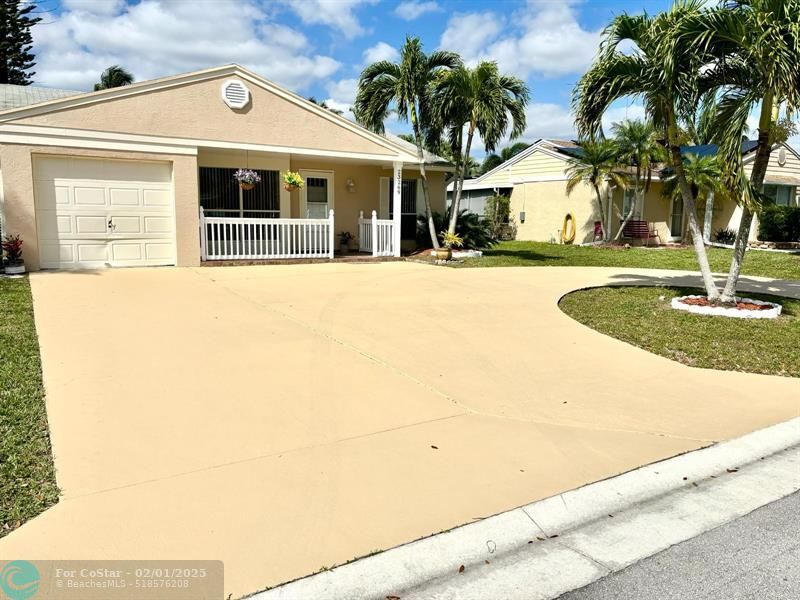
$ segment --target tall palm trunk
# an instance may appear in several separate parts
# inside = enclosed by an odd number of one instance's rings
[[[742,207],[742,214],[734,245],[733,255],[726,283],[720,299],[721,303],[735,304],[735,295],[741,272],[741,268],[747,248],[754,214],[746,203]],[[758,143],[750,179],[751,186],[758,191],[762,189],[771,153],[770,132],[772,119],[773,99],[772,93],[767,93],[763,100],[760,114]]]
[[[422,144],[422,137],[417,116],[416,106],[412,103],[410,109],[410,115],[417,148],[417,154],[419,162],[420,176],[422,181],[423,195],[423,199],[425,204],[429,233],[432,243],[433,249],[439,249],[439,244],[430,202],[429,189],[426,170],[425,167],[424,152]]]
[[[617,233],[615,236],[614,241],[618,241],[622,235],[627,224],[635,213],[636,205],[639,200],[639,189],[641,173],[641,167],[637,165],[635,178],[636,176],[634,191],[634,201],[632,204],[630,209],[626,215],[623,215],[623,220]],[[623,191],[623,206],[624,204],[624,189]]]
[[[606,240],[606,231],[605,216],[601,193],[599,187],[593,179],[592,186],[596,195],[596,201],[598,205],[599,212],[600,218],[601,234],[604,241]]]
[[[460,172],[457,178],[455,194],[451,207],[451,211],[448,231],[452,234],[455,233],[458,217],[459,208],[461,199],[464,181],[466,177],[469,161],[470,152],[475,130],[475,122],[472,120],[469,127],[465,151],[461,158],[462,163]]]
[[[669,147],[672,166],[675,170],[676,176],[684,207],[684,212],[688,214],[688,226],[707,296],[710,302],[717,302],[720,296],[718,288],[714,280],[708,259],[706,249],[697,220],[695,198],[686,178],[679,144],[677,138],[677,125],[674,114],[668,114],[667,140]]]

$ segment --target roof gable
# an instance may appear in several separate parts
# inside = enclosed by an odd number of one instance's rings
[[[168,137],[293,147],[325,151],[342,151],[384,156],[388,159],[414,163],[418,159],[403,147],[246,70],[236,65],[230,65],[56,100],[0,113],[0,125],[6,123]],[[224,103],[221,94],[222,84],[231,79],[238,79],[250,89],[251,100],[243,109],[232,109]]]

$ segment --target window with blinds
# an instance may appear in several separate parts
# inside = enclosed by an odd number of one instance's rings
[[[262,179],[252,190],[242,190],[233,176],[237,168],[199,167],[199,188],[200,204],[204,209],[206,216],[213,217],[277,218],[280,214],[279,171],[255,170]]]

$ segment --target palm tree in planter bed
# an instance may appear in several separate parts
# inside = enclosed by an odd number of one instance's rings
[[[483,61],[473,68],[463,65],[442,74],[436,82],[433,93],[433,104],[436,117],[435,125],[448,129],[450,143],[454,155],[460,158],[455,176],[454,192],[448,228],[450,234],[455,234],[464,180],[467,176],[472,143],[476,132],[480,134],[487,152],[493,152],[496,146],[506,135],[510,127],[510,137],[514,139],[522,135],[526,126],[525,108],[529,99],[529,91],[527,85],[517,77],[501,74],[496,63],[491,61]],[[466,129],[466,143],[462,150],[462,139]]]
[[[373,63],[364,68],[359,79],[357,96],[352,108],[356,120],[365,127],[383,135],[385,129],[384,122],[393,105],[400,120],[411,122],[419,163],[421,181],[430,238],[434,248],[439,248],[430,202],[429,186],[424,161],[424,141],[432,142],[438,138],[433,127],[433,115],[431,109],[432,83],[446,71],[461,66],[462,61],[456,53],[445,51],[435,51],[430,54],[424,52],[419,38],[407,37],[400,51],[400,61],[396,63],[384,60]]]
[[[795,130],[791,119],[779,119],[781,104],[785,104],[787,115],[796,115],[800,108],[800,0],[730,0],[722,5],[705,11],[699,18],[685,21],[680,32],[685,44],[696,47],[713,57],[705,66],[699,81],[699,90],[720,94],[715,128],[722,140],[720,146],[724,182],[734,197],[741,199],[742,213],[729,272],[720,301],[733,304],[754,214],[763,204],[763,185],[772,147],[776,142],[785,141]],[[758,140],[749,180],[744,173],[742,160],[741,141],[747,130],[747,118],[756,109],[759,116]]]
[[[606,221],[607,208],[603,203],[600,187],[606,182],[612,183],[621,189],[627,187],[627,180],[620,170],[619,159],[619,150],[615,141],[606,139],[590,140],[581,142],[579,149],[572,153],[565,173],[568,177],[566,191],[569,196],[579,184],[585,184],[590,185],[594,191],[601,224],[603,239],[607,240],[610,234],[609,225]]]
[[[704,3],[700,0],[677,0],[668,11],[653,16],[620,14],[606,27],[598,56],[578,83],[573,94],[573,105],[576,116],[576,125],[582,137],[593,138],[602,134],[602,117],[613,102],[626,97],[638,97],[642,99],[649,119],[658,130],[664,132],[669,150],[668,157],[669,165],[673,168],[688,219],[689,230],[708,299],[712,302],[719,301],[720,293],[714,280],[696,214],[696,201],[686,177],[680,147],[680,133],[679,124],[684,117],[691,114],[697,104],[697,81],[700,70],[710,57],[680,35],[684,22],[702,17]],[[623,51],[618,47],[625,40],[633,43],[635,49]]]

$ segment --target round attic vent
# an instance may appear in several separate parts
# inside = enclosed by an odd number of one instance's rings
[[[786,162],[786,152],[785,148],[781,147],[779,150],[778,155],[778,163],[781,167],[785,166]]]
[[[230,107],[236,109],[244,108],[250,102],[250,91],[240,80],[229,80],[223,83],[221,90],[222,100]]]

